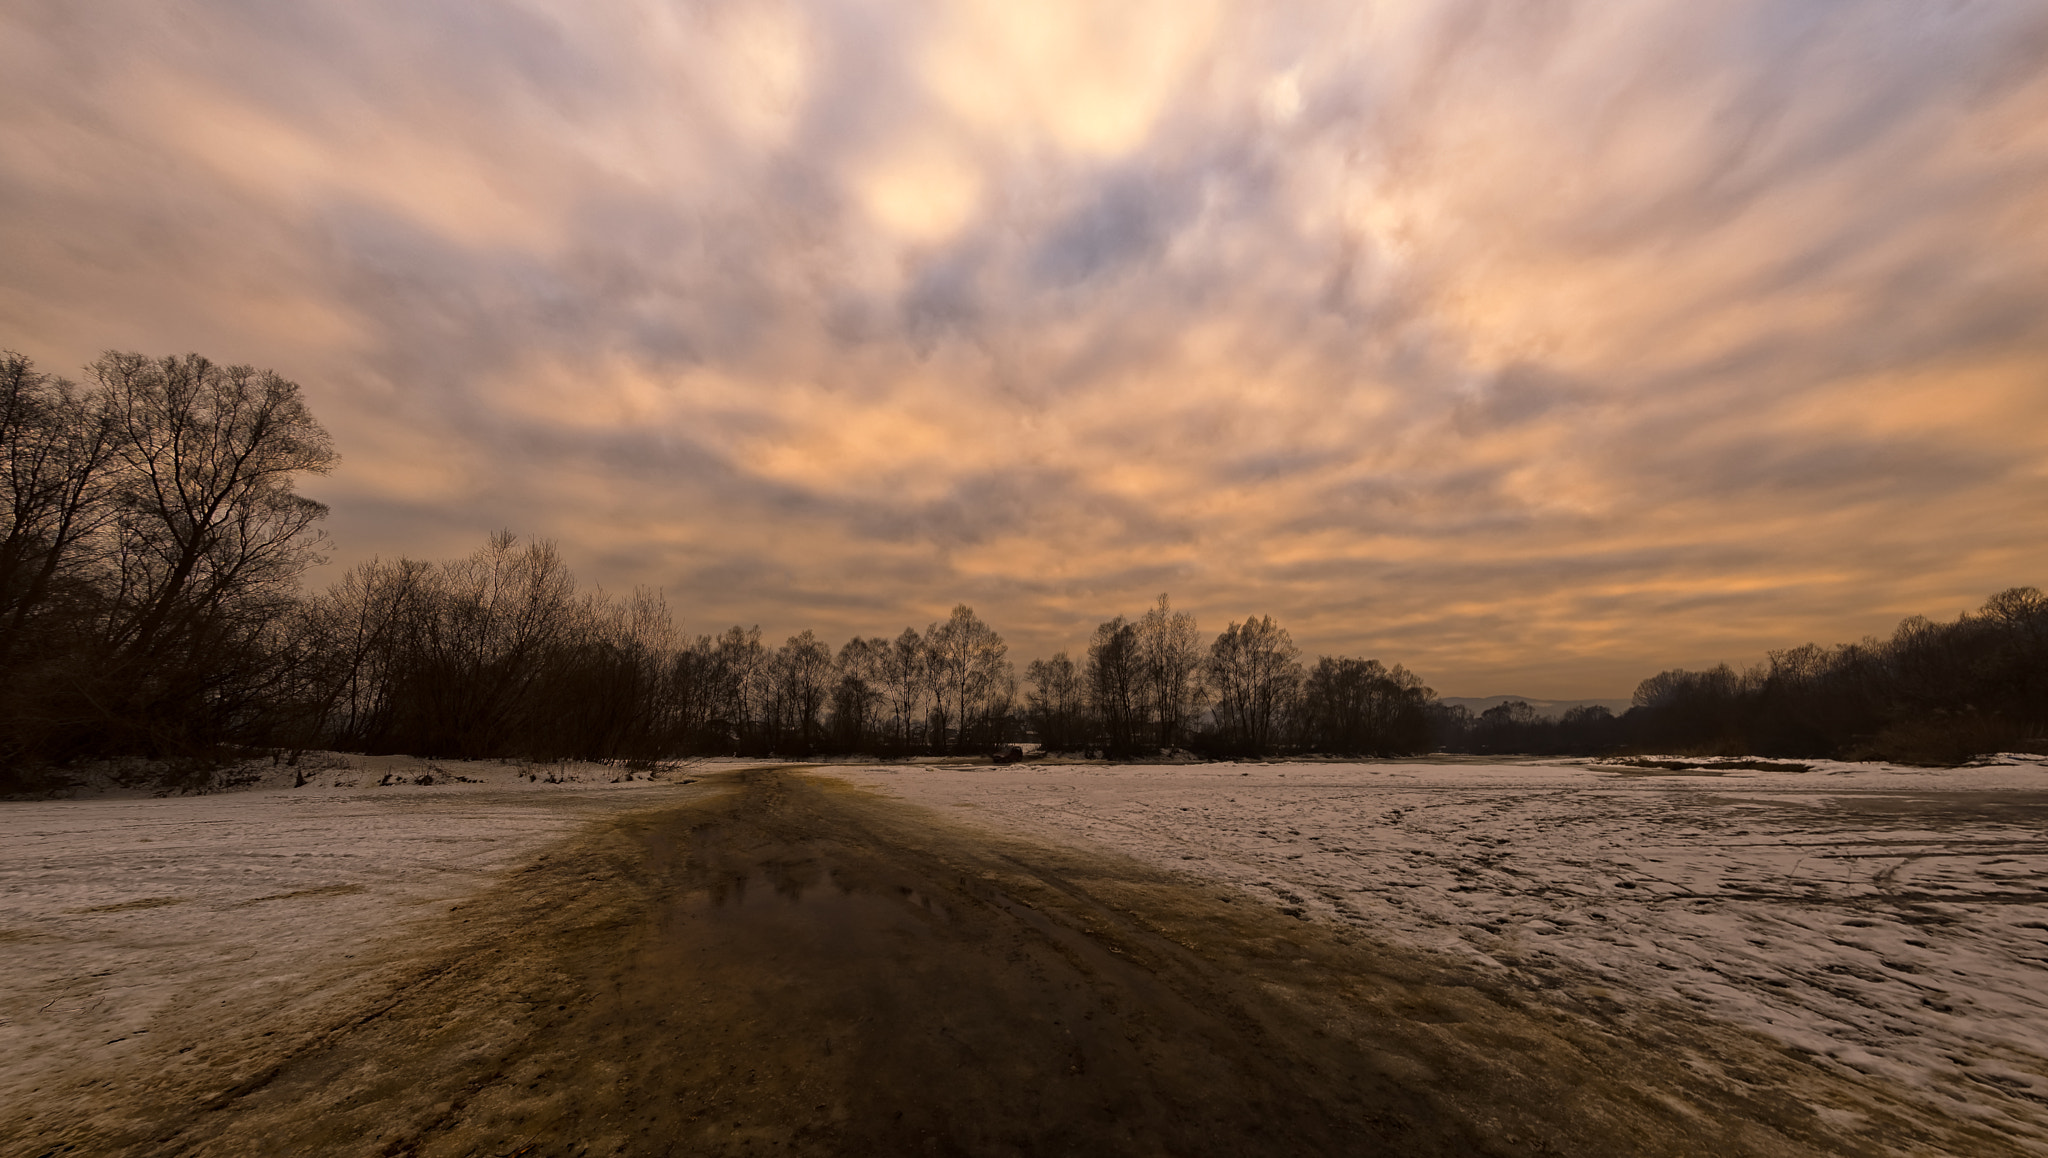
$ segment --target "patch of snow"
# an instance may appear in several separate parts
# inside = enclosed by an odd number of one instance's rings
[[[2008,755],[1960,770],[1802,760],[1805,772],[1720,766],[1693,773],[1563,760],[1441,763],[957,766],[832,769],[833,775],[989,826],[1056,840],[1080,840],[1270,899],[1279,911],[1454,955],[1544,989],[1596,984],[1761,1031],[1827,1065],[1877,1076],[1917,1096],[1937,1114],[1975,1116],[2048,1141],[2048,767],[2041,756]]]
[[[595,816],[686,798],[707,788],[680,786],[699,772],[674,769],[655,779],[596,764],[529,765],[316,754],[305,765],[319,770],[312,783],[294,789],[298,769],[257,767],[245,790],[165,798],[100,782],[61,800],[0,802],[0,1035],[0,1105],[23,1107],[34,1090],[107,1081],[133,1067],[178,1058],[183,1044],[161,1040],[299,1016],[405,956],[392,942],[449,915],[450,908]]]

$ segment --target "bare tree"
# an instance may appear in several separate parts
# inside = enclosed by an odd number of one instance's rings
[[[856,635],[843,645],[834,663],[834,681],[831,696],[832,729],[841,751],[856,752],[871,750],[876,737],[878,710],[885,697],[884,667],[891,647],[889,640],[879,637],[864,639]]]
[[[111,351],[91,366],[108,410],[116,454],[123,467],[120,498],[117,611],[110,638],[125,655],[151,656],[167,632],[189,631],[239,599],[287,592],[305,566],[315,561],[322,541],[311,525],[326,515],[326,507],[292,490],[299,473],[326,473],[337,459],[328,436],[306,409],[299,386],[270,371],[244,366],[220,366],[196,355],[155,359]]]
[[[325,592],[301,602],[295,646],[304,656],[304,730],[341,747],[433,755],[650,760],[697,738],[706,709],[702,661],[712,647],[678,648],[673,620],[660,593],[643,587],[621,600],[600,590],[582,594],[551,543],[522,544],[506,531],[469,557],[434,566],[410,560],[374,561],[353,568]]]
[[[928,654],[924,638],[915,628],[907,627],[890,645],[882,664],[882,674],[892,715],[897,725],[900,745],[907,750],[913,743],[912,730],[923,701],[927,680]]]
[[[982,743],[990,746],[1008,743],[1017,719],[1016,702],[1017,684],[1014,668],[1007,660],[1000,658],[986,669],[978,690],[978,703],[974,727]]]
[[[13,742],[0,743],[0,760],[36,749],[58,759],[100,751],[186,755],[265,730],[303,693],[303,654],[284,639],[299,575],[316,558],[321,539],[313,525],[327,509],[292,490],[300,472],[324,473],[336,459],[327,436],[305,407],[298,386],[269,371],[217,366],[197,356],[156,359],[111,351],[89,367],[94,384],[85,392],[39,374],[19,356],[0,357],[0,479],[6,524],[0,531],[0,669],[9,673],[4,697]],[[28,632],[62,623],[62,636],[23,647]],[[32,654],[43,676],[25,680],[14,664]]]
[[[924,652],[922,698],[927,711],[925,724],[927,744],[932,752],[949,751],[955,718],[949,693],[952,686],[952,668],[942,653],[941,623],[928,624],[923,637]]]
[[[310,712],[337,745],[356,749],[376,742],[373,738],[389,728],[397,706],[393,701],[393,681],[407,645],[415,640],[433,575],[431,564],[402,558],[390,564],[376,558],[352,568],[326,590],[305,601],[300,634],[314,655],[314,665],[322,670]]]
[[[496,534],[468,558],[441,563],[424,595],[426,609],[409,641],[394,694],[401,697],[400,723],[380,746],[422,754],[472,757],[505,754],[522,728],[553,651],[570,642],[577,610],[575,581],[552,542],[521,543],[507,530]]]
[[[80,396],[72,382],[36,372],[30,360],[10,351],[0,352],[0,671],[7,671],[34,619],[47,609],[65,577],[89,586],[87,544],[113,517],[112,432],[107,412],[95,399]],[[91,613],[83,608],[74,621]]]
[[[1097,626],[1087,652],[1086,677],[1090,703],[1104,734],[1109,754],[1125,757],[1137,751],[1137,737],[1144,720],[1144,672],[1137,626],[1118,616]]]
[[[743,745],[752,742],[762,713],[762,690],[767,682],[768,658],[758,625],[747,629],[735,625],[722,634],[715,645],[716,697],[719,701],[718,717],[729,734]]]
[[[776,655],[777,699],[781,709],[781,725],[800,752],[814,751],[819,735],[820,717],[827,699],[832,671],[832,651],[810,628],[789,638]]]
[[[1189,721],[1204,692],[1202,680],[1203,659],[1197,624],[1192,613],[1171,611],[1167,594],[1161,594],[1156,605],[1144,613],[1136,625],[1145,696],[1155,723],[1158,746],[1170,749],[1184,744]]]
[[[1086,689],[1080,670],[1064,650],[1048,660],[1034,660],[1026,668],[1026,678],[1033,686],[1027,698],[1027,712],[1043,746],[1052,751],[1072,750],[1086,741]]]
[[[962,746],[968,742],[972,729],[988,730],[994,720],[998,703],[1006,714],[1015,679],[1006,658],[1007,647],[1002,638],[965,604],[957,605],[946,622],[937,625],[926,635],[934,683],[944,708],[951,708]]]
[[[523,709],[513,744],[534,758],[579,758],[632,763],[653,760],[672,753],[676,743],[668,686],[675,635],[673,622],[661,593],[643,586],[623,600],[599,590],[582,597],[571,611],[566,635],[536,661],[540,671],[531,702]]]
[[[1430,706],[1436,698],[1420,679],[1398,664],[1390,669],[1374,659],[1320,657],[1303,684],[1299,725],[1300,743],[1314,750],[1346,754],[1400,755],[1423,750],[1430,741]]]
[[[1231,624],[1211,645],[1208,668],[1217,696],[1217,718],[1225,746],[1254,756],[1270,750],[1275,739],[1276,725],[1301,682],[1299,652],[1288,633],[1268,616]]]
[[[723,700],[721,696],[716,643],[712,635],[700,634],[678,649],[671,659],[669,675],[665,687],[680,752],[730,752],[729,735],[720,728]]]

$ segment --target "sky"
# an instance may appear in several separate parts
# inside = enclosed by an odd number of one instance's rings
[[[370,556],[456,557],[501,528],[556,541],[585,583],[659,586],[687,630],[892,634],[969,602],[1025,659],[1083,647],[1093,624],[1168,594],[1207,631],[1270,613],[1306,651],[1404,662],[1446,695],[1623,696],[1660,669],[1758,661],[1769,648],[1887,633],[1906,614],[1950,618],[2007,586],[2048,584],[2048,6],[2032,1],[1363,3],[516,0],[0,0],[0,343],[68,376],[107,348],[265,365],[301,383],[344,461],[300,489],[332,506],[324,582]]]

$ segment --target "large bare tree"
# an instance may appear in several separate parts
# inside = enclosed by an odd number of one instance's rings
[[[1137,624],[1139,659],[1145,694],[1156,728],[1157,744],[1162,748],[1173,748],[1183,745],[1191,716],[1204,697],[1203,656],[1196,619],[1190,612],[1172,610],[1167,595],[1161,593],[1155,606],[1145,612]]]
[[[835,742],[844,751],[872,751],[877,732],[878,709],[885,697],[885,666],[892,644],[883,637],[864,638],[855,636],[842,646],[834,662],[834,679],[831,695],[832,728]]]
[[[1145,711],[1144,670],[1137,627],[1120,615],[1097,626],[1087,651],[1086,676],[1089,700],[1103,732],[1108,752],[1121,757],[1135,753]]]
[[[906,750],[914,743],[912,733],[924,702],[929,657],[924,636],[913,627],[907,627],[890,645],[882,664],[882,677],[886,687],[891,712],[897,724],[899,744]]]
[[[944,623],[936,625],[927,635],[930,659],[940,697],[950,711],[962,745],[975,730],[989,731],[998,707],[1006,714],[1014,686],[1012,669],[1006,658],[1007,646],[1000,635],[977,616],[969,605],[959,604]]]
[[[311,417],[298,385],[268,370],[217,364],[197,355],[154,358],[111,351],[90,367],[111,425],[114,455],[120,460],[116,604],[109,637],[122,654],[137,657],[156,655],[167,637],[189,635],[239,603],[287,593],[323,544],[312,525],[328,513],[325,506],[294,491],[299,474],[328,472],[337,458],[326,431]]]
[[[1232,624],[1212,642],[1207,668],[1216,693],[1217,722],[1226,745],[1248,754],[1257,755],[1270,750],[1276,737],[1276,728],[1302,679],[1299,651],[1286,630],[1265,615]]]
[[[795,744],[797,751],[807,753],[815,749],[818,740],[820,717],[829,693],[833,663],[832,650],[812,630],[806,629],[797,635],[790,637],[776,655],[777,695],[787,741]]]
[[[317,559],[324,506],[295,492],[300,474],[326,472],[337,459],[327,434],[312,417],[297,385],[268,370],[216,364],[196,355],[160,358],[110,351],[90,366],[84,391],[36,373],[25,358],[0,356],[0,480],[6,525],[0,528],[0,659],[9,742],[0,745],[0,760],[35,752],[59,760],[100,751],[164,755],[209,747],[233,733],[250,736],[300,697],[303,653],[284,639],[301,571]],[[33,648],[24,646],[31,631],[43,636]]]

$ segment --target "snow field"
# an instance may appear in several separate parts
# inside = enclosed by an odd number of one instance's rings
[[[215,1066],[202,1085],[231,1085],[243,1067],[260,1065],[266,1038],[334,1016],[418,960],[458,903],[597,815],[684,799],[711,786],[678,784],[692,772],[612,783],[621,771],[596,765],[521,765],[322,755],[307,762],[319,775],[295,789],[296,769],[262,767],[245,790],[159,799],[131,791],[86,789],[79,799],[0,803],[0,1057],[0,1107],[72,1106],[79,1093],[161,1080],[163,1070]],[[93,1099],[113,1107],[124,1101],[119,1095]]]
[[[1685,773],[1560,761],[1154,765],[832,765],[820,771],[1007,832],[1110,849],[1266,898],[1280,912],[1447,954],[1578,1006],[1682,1010],[1766,1033],[1824,1067],[1878,1079],[1942,1116],[1973,1119],[2048,1146],[2048,766],[2019,756],[1981,767],[1939,770],[1820,763],[1801,773],[1722,766]],[[166,799],[88,790],[81,799],[0,803],[0,1104],[23,1113],[88,1103],[119,1108],[122,1085],[225,1090],[264,1064],[265,1049],[356,1008],[459,928],[461,902],[593,818],[715,790],[678,781],[757,762],[710,761],[652,782],[596,766],[434,763],[406,758],[320,757],[302,788],[293,769],[266,768],[246,791]]]
[[[873,767],[831,774],[977,823],[1054,840],[1080,840],[1266,897],[1282,912],[1445,953],[1586,1006],[1669,1004],[1765,1033],[1817,1063],[1882,1078],[1938,1115],[1976,1120],[2048,1144],[2048,770],[2037,757],[2010,757],[1984,767],[1943,770],[1817,762],[1806,773],[1721,766],[1689,774],[1563,761],[1149,766]]]

